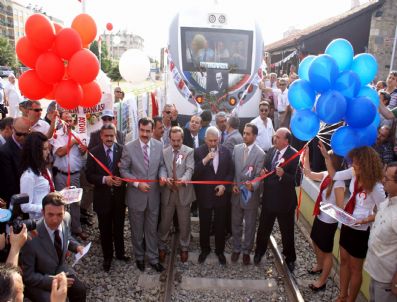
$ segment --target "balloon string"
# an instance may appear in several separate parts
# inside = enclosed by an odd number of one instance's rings
[[[324,139],[318,136],[319,140],[323,142],[325,144],[329,146],[330,146],[330,144],[324,140],[322,140]]]

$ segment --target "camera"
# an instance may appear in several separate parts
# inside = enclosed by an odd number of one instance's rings
[[[28,194],[23,193],[25,194],[16,194],[11,197],[10,205],[9,210],[11,212],[11,216],[9,221],[7,223],[8,225],[13,227],[13,232],[16,234],[20,233],[22,229],[24,223],[26,226],[28,231],[31,231],[36,229],[36,224],[35,220],[29,219],[23,219],[23,214],[20,208],[20,204],[25,204],[29,202],[29,198]]]

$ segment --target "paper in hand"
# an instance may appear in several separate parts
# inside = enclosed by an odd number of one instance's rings
[[[83,251],[81,255],[79,252],[75,254],[75,260],[73,264],[72,263],[72,267],[73,267],[78,263],[81,258],[85,256],[90,249],[91,245],[91,242],[89,242],[83,249]]]

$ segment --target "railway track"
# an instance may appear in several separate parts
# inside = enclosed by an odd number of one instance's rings
[[[209,301],[213,302],[222,301],[240,301],[245,302],[268,301],[287,301],[300,302],[305,300],[299,290],[295,277],[289,272],[282,255],[273,236],[269,243],[269,249],[261,264],[245,266],[240,262],[235,264],[230,262],[230,240],[226,247],[226,257],[228,262],[225,267],[219,265],[217,258],[213,253],[209,255],[205,262],[200,265],[196,262],[199,251],[198,234],[193,231],[193,236],[190,249],[189,261],[185,264],[181,263],[178,258],[178,234],[173,234],[170,245],[171,250],[166,259],[167,272],[163,275],[162,294],[159,300],[164,302],[177,301]],[[194,223],[198,224],[198,220],[192,220],[192,227]]]

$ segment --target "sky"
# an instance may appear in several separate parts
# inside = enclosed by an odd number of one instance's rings
[[[159,57],[160,48],[167,46],[169,24],[178,11],[182,8],[198,4],[203,5],[216,2],[222,7],[232,7],[241,13],[250,15],[257,20],[262,30],[265,45],[274,42],[283,38],[283,33],[291,27],[301,29],[349,10],[352,0],[246,0],[242,1],[230,0],[184,0],[170,0],[166,1],[158,0],[113,0],[109,1],[101,0],[85,0],[87,13],[91,15],[96,21],[99,33],[105,32],[106,23],[112,23],[114,33],[125,29],[144,38],[145,52],[152,57]],[[69,26],[75,16],[82,12],[82,4],[77,0],[17,0],[24,4],[30,3],[43,8],[48,14],[63,20],[65,26]],[[361,5],[370,0],[360,0]]]

